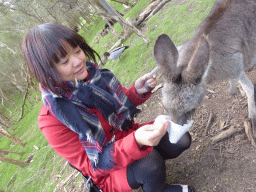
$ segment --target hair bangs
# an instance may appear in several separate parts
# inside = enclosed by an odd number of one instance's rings
[[[69,46],[75,49],[75,48],[79,46],[83,43],[79,37],[80,36],[75,35],[73,38],[65,39],[60,40],[53,45],[54,49],[54,50],[51,55],[54,63],[59,63],[62,58],[65,58],[69,51]]]
[[[60,45],[55,45],[54,51],[52,53],[52,60],[55,64],[59,63],[62,58],[65,58],[68,53],[68,45],[67,47],[66,43],[62,43],[64,42],[60,43],[58,44]]]

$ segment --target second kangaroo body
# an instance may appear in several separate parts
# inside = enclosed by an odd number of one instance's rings
[[[214,4],[212,9],[209,14],[198,27],[194,35],[182,48],[179,52],[169,37],[164,34],[159,36],[154,47],[154,54],[158,67],[163,75],[164,81],[164,86],[162,91],[163,97],[163,104],[173,122],[183,125],[195,110],[202,102],[204,98],[206,90],[206,85],[212,82],[230,80],[230,93],[234,94],[238,83],[240,83],[248,99],[248,112],[254,128],[256,127],[256,111],[254,97],[254,86],[245,74],[245,71],[253,68],[256,64],[256,1],[252,0],[217,0]]]

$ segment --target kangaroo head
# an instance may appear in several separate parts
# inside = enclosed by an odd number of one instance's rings
[[[167,35],[164,34],[159,36],[155,43],[154,48],[154,54],[157,65],[159,67],[164,79],[164,85],[162,91],[162,101],[165,108],[170,116],[172,121],[179,124],[183,125],[191,116],[195,110],[202,102],[204,98],[205,92],[205,87],[203,79],[204,74],[208,65],[209,59],[209,46],[207,40],[203,37],[201,37],[196,40],[191,41],[181,49],[180,54],[174,44],[171,40]]]

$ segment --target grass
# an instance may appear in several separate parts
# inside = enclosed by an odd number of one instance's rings
[[[130,45],[129,49],[125,51],[120,60],[108,61],[104,67],[110,69],[120,80],[122,84],[129,86],[138,78],[145,73],[150,71],[156,66],[153,55],[153,48],[155,39],[162,33],[168,34],[176,46],[183,44],[188,39],[192,36],[196,27],[210,11],[214,0],[201,1],[197,0],[191,0],[188,2],[180,5],[176,5],[180,0],[174,0],[164,6],[164,10],[162,10],[148,20],[147,24],[143,29],[143,33],[152,41],[148,45],[140,38],[136,34],[132,34],[124,43],[124,45]],[[8,157],[24,161],[29,155],[34,154],[33,162],[24,168],[2,162],[0,165],[0,190],[5,190],[9,181],[16,172],[16,177],[10,185],[9,191],[19,191],[17,192],[31,191],[35,192],[40,191],[53,191],[60,180],[56,178],[60,171],[65,160],[56,154],[51,148],[37,126],[37,118],[42,102],[39,102],[31,111],[31,105],[27,103],[24,118],[15,125],[14,124],[15,132],[10,132],[16,137],[27,143],[25,147],[14,144],[8,139],[4,137],[0,138],[0,149],[7,149],[15,151],[24,152],[24,155],[20,156],[15,154],[9,154]],[[110,48],[117,40],[112,34],[108,34],[100,38],[98,42],[94,40],[98,33],[101,32],[105,24],[102,20],[95,21],[88,29],[89,33],[80,30],[80,34],[84,36],[88,43],[102,56],[104,52]],[[124,15],[124,18],[134,18],[139,11],[144,9],[149,4],[150,0],[140,1],[130,10]],[[123,6],[117,3],[113,3],[114,7],[122,13],[124,10]],[[118,23],[114,25],[114,29],[120,34],[122,29]],[[66,170],[62,179],[69,173]],[[39,150],[35,149],[35,146],[39,147]],[[22,101],[19,101],[19,107]]]

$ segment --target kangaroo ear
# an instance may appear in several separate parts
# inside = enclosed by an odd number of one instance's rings
[[[194,52],[191,56],[191,58],[186,69],[182,71],[182,80],[189,83],[198,84],[201,80],[204,73],[208,65],[209,61],[209,46],[208,42],[204,36],[202,36],[199,40]]]
[[[173,42],[171,40],[168,35],[164,34],[161,34],[157,39],[154,46],[154,56],[157,64],[160,69],[160,71],[166,80],[167,79],[172,79],[180,74],[180,70],[178,70],[177,65],[178,55],[178,51],[175,46]]]

